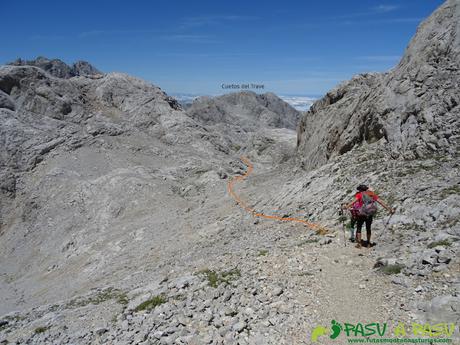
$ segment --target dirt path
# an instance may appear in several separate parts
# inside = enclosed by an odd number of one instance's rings
[[[253,171],[253,166],[249,160],[245,157],[241,157],[241,160],[247,165],[247,169],[245,173],[241,175],[230,178],[228,182],[227,189],[229,193],[236,202],[247,212],[251,214],[255,217],[258,217],[267,219],[287,222],[291,222],[300,223],[305,225],[318,233],[323,234],[329,230],[318,224],[307,221],[303,219],[292,217],[281,217],[273,215],[266,214],[259,212],[252,208],[236,194],[233,187],[236,181],[242,181],[248,177]]]
[[[323,246],[316,242],[302,244],[302,236],[307,232],[298,224],[282,224],[275,219],[273,222],[266,220],[260,221],[264,224],[259,227],[261,233],[269,228],[276,228],[285,233],[293,233],[286,240],[287,244],[279,244],[261,265],[262,271],[272,275],[274,280],[289,280],[290,294],[297,300],[301,307],[298,313],[298,327],[291,327],[285,339],[296,344],[311,344],[310,335],[315,326],[323,325],[330,330],[332,319],[343,325],[347,323],[352,324],[362,323],[364,325],[372,323],[387,324],[389,333],[396,322],[410,322],[410,315],[401,308],[399,301],[402,287],[391,283],[391,276],[386,276],[376,272],[373,268],[378,256],[378,251],[374,248],[355,248],[353,243],[348,242],[346,248],[341,228],[331,229],[325,238],[330,238],[332,242]],[[317,344],[348,344],[344,331],[333,341],[328,334],[319,338]],[[242,193],[257,199],[257,187],[248,181],[237,188]],[[270,181],[276,185],[276,176],[272,176],[275,181]],[[299,230],[291,230],[297,226]],[[257,177],[257,172],[252,176]],[[388,332],[387,337],[392,337]]]
[[[326,326],[331,326],[331,321],[336,320],[343,324],[344,322],[355,324],[360,322],[365,324],[375,322],[383,323],[388,321],[392,316],[387,307],[385,293],[391,288],[382,278],[370,272],[375,260],[369,250],[359,250],[350,246],[346,248],[334,244],[326,248],[319,248],[317,265],[322,268],[320,274],[315,278],[316,298],[321,303],[318,309],[317,318]],[[333,343],[340,343],[337,338]],[[342,337],[343,343],[346,343],[345,338]]]

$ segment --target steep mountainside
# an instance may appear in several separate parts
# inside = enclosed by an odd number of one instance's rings
[[[360,75],[340,85],[311,107],[310,111],[302,118],[298,130],[298,153],[306,169],[310,169],[320,166],[333,157],[344,153],[363,142],[371,143],[380,140],[386,141],[385,149],[394,157],[400,157],[408,160],[447,153],[452,155],[458,151],[459,139],[459,106],[460,100],[458,92],[460,85],[460,4],[455,0],[448,0],[420,25],[415,36],[410,43],[400,63],[386,74],[368,74]]]
[[[6,291],[1,309],[6,310],[21,306],[20,300],[26,306],[66,297],[95,285],[111,281],[111,274],[130,275],[122,256],[131,256],[136,247],[139,256],[130,260],[129,267],[140,265],[145,255],[153,251],[161,261],[203,236],[191,230],[203,224],[213,224],[213,217],[189,221],[185,215],[200,211],[208,198],[206,190],[213,189],[216,182],[240,171],[242,164],[232,155],[249,141],[256,153],[268,155],[270,159],[279,159],[294,152],[294,132],[281,129],[279,136],[273,136],[262,128],[256,132],[242,130],[245,124],[233,123],[232,128],[216,126],[212,128],[188,116],[174,99],[168,96],[158,87],[121,73],[77,75],[70,73],[79,63],[71,67],[58,60],[38,59],[0,67],[0,141],[2,149],[0,156],[0,222],[2,269],[2,291]],[[261,99],[269,98],[273,109],[283,109],[282,101],[273,95]],[[173,246],[164,246],[162,242],[174,238],[178,242]],[[132,236],[144,239],[142,246],[131,240]],[[274,153],[270,148],[278,145],[285,148]],[[283,139],[285,131],[290,140]],[[281,118],[282,114],[271,113]]]
[[[54,60],[53,75],[34,65],[0,66],[0,213],[0,344],[103,344],[278,345],[311,344],[311,332],[317,325],[331,326],[331,320],[355,324],[375,322],[388,325],[388,338],[397,324],[404,323],[408,331],[413,323],[460,323],[460,166],[458,139],[458,1],[449,0],[421,25],[399,65],[388,73],[360,75],[328,93],[300,120],[296,145],[295,127],[299,114],[270,94],[261,95],[245,92],[196,101],[186,112],[158,87],[121,73],[70,76],[67,68]],[[348,239],[347,221],[338,214],[339,205],[353,198],[357,184],[365,182],[385,201],[397,209],[391,217],[380,209],[373,222],[372,248],[357,249]],[[251,209],[283,220],[257,218],[238,205],[228,192],[228,180],[247,170],[238,157],[243,154],[255,165],[250,177],[234,180],[234,191]],[[292,217],[319,224],[328,231],[320,235]],[[330,344],[348,344],[344,331]],[[460,342],[458,326],[452,344]],[[317,344],[328,344],[328,333]]]
[[[185,114],[175,100],[153,85],[121,73],[59,78],[36,66],[0,66],[0,195],[0,221],[2,272],[3,310],[20,307],[19,300],[24,300],[26,305],[68,296],[76,291],[95,285],[95,281],[111,279],[107,272],[122,272],[119,249],[128,256],[136,243],[128,240],[137,231],[157,238],[151,244],[145,240],[145,254],[154,248],[160,252],[162,236],[173,236],[173,232],[181,230],[185,225],[167,226],[168,219],[185,220],[175,214],[196,208],[198,204],[184,200],[199,198],[200,190],[208,188],[204,181],[211,181],[232,172],[233,168],[224,159],[233,146],[217,133],[212,133]],[[41,291],[39,296],[32,298],[34,292]],[[155,227],[156,231],[146,231],[151,227]]]

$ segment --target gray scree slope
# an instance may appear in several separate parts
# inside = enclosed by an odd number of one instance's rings
[[[121,73],[102,74],[86,64],[79,74],[57,60],[42,59],[0,67],[1,212],[0,247],[0,341],[43,344],[309,344],[310,331],[318,324],[329,325],[331,319],[347,322],[460,322],[459,272],[460,206],[460,169],[458,151],[458,42],[459,5],[449,0],[420,26],[400,64],[388,73],[358,76],[328,93],[299,122],[296,145],[295,122],[301,116],[271,94],[257,95],[247,92],[199,100],[186,112],[159,88]],[[355,185],[365,181],[398,210],[391,219],[381,211],[374,220],[374,249],[360,250],[345,245],[336,206],[353,197]],[[226,191],[228,177],[242,173],[244,168],[237,156],[244,153],[254,164],[254,174],[235,188],[242,198],[259,211],[280,216],[304,217],[330,229],[324,238],[300,225],[255,219],[237,207]],[[153,296],[162,305],[140,311]],[[347,343],[342,337],[333,343]]]

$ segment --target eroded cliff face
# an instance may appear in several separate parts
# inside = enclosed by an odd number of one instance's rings
[[[395,68],[384,74],[367,74],[359,75],[328,92],[325,97],[316,102],[301,120],[298,127],[297,151],[299,159],[306,169],[312,169],[326,163],[331,157],[343,154],[363,142],[371,143],[381,140],[387,144],[382,147],[394,158],[412,159],[421,158],[440,153],[454,154],[458,150],[459,114],[460,55],[459,33],[460,3],[454,0],[448,0],[420,25],[415,36],[409,44],[401,61]]]

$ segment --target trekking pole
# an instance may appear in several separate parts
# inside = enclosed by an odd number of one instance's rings
[[[382,237],[384,233],[385,233],[389,223],[391,219],[391,218],[395,212],[396,211],[396,207],[394,208],[393,209],[394,212],[391,213],[384,225],[384,228],[382,232]]]
[[[339,210],[339,214],[342,224],[343,233],[344,237],[344,245],[346,248],[346,236],[345,225],[345,221],[344,223],[345,218],[342,206],[341,206]]]

